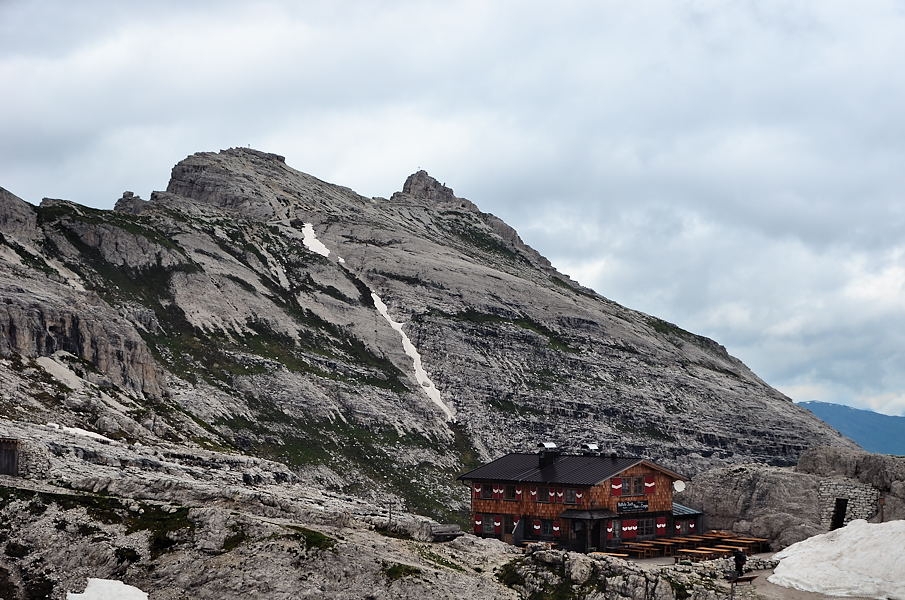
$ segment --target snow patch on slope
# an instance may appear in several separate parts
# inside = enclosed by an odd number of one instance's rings
[[[303,234],[303,243],[305,247],[311,251],[326,257],[330,255],[330,250],[315,236],[312,223],[304,223],[302,232]]]
[[[87,585],[83,593],[79,593],[67,592],[66,599],[69,600],[148,600],[148,594],[136,587],[125,584],[122,581],[92,578],[88,578]]]
[[[404,350],[407,355],[412,358],[416,379],[421,386],[422,391],[446,414],[447,420],[454,420],[453,410],[443,402],[440,393],[427,374],[423,367],[420,355],[414,345],[402,329],[403,324],[393,321],[389,315],[386,305],[377,294],[372,291],[371,296],[378,311],[390,325],[394,329],[401,335]]]
[[[905,555],[902,550],[902,542],[905,538],[905,521],[901,520],[872,524],[862,520],[855,520],[842,528],[806,539],[790,546],[773,556],[781,561],[768,580],[776,585],[836,596],[854,596],[905,600]]]

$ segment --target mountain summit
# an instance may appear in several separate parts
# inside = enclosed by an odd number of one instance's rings
[[[716,342],[612,302],[558,272],[499,218],[485,212],[420,170],[391,199],[369,198],[290,168],[281,156],[244,148],[194,154],[175,165],[166,191],[154,192],[148,202],[125,194],[114,211],[97,210],[56,199],[34,207],[6,192],[0,193],[0,379],[3,391],[0,414],[9,421],[54,422],[141,444],[171,442],[232,451],[278,461],[322,486],[366,496],[399,495],[414,510],[439,516],[462,506],[466,496],[453,477],[475,462],[551,439],[567,446],[594,441],[609,450],[649,457],[689,475],[711,465],[749,460],[792,465],[805,447],[852,444],[765,383]]]

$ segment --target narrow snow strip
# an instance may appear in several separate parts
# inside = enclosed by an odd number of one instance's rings
[[[125,584],[122,581],[92,578],[88,578],[87,585],[83,593],[66,592],[66,600],[148,600],[148,594],[136,587]]]
[[[445,404],[442,400],[439,391],[430,379],[423,367],[420,355],[408,337],[406,333],[402,330],[403,324],[393,321],[389,315],[387,307],[378,295],[372,291],[371,296],[378,311],[390,325],[395,330],[400,333],[404,350],[407,355],[412,358],[416,379],[421,386],[422,391],[446,414],[447,420],[453,420],[453,413],[450,407]]]
[[[303,223],[303,243],[305,247],[311,251],[326,257],[328,257],[330,253],[329,249],[320,241],[317,238],[315,234],[311,223]]]
[[[61,431],[67,433],[79,435],[101,441],[112,443],[113,440],[97,433],[75,427],[61,426],[57,423],[49,422],[45,425],[49,428]]]
[[[773,556],[781,561],[767,581],[777,585],[834,596],[851,596],[875,598],[905,599],[905,556],[902,551],[902,542],[905,538],[905,521],[899,520],[873,524],[862,520],[854,520],[842,528],[806,539],[790,546]]]

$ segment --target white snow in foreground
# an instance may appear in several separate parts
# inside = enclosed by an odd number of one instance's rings
[[[113,440],[97,433],[75,427],[62,426],[53,422],[48,422],[46,426],[49,428],[72,434],[80,435],[101,441],[112,443]]]
[[[303,234],[303,245],[309,250],[325,257],[328,257],[330,253],[329,249],[320,241],[317,238],[315,234],[311,223],[304,223],[302,232]]]
[[[93,578],[89,578],[84,593],[79,593],[67,592],[66,599],[69,600],[148,600],[148,594],[133,586],[128,585],[118,580],[110,580]]]
[[[393,321],[389,315],[387,307],[378,295],[372,291],[371,296],[378,311],[385,319],[401,336],[404,351],[412,359],[416,378],[425,394],[446,414],[447,420],[453,420],[453,411],[442,401],[440,393],[427,374],[422,364],[420,355],[406,333],[402,330],[403,324]]]
[[[875,524],[857,519],[842,528],[806,539],[790,546],[773,556],[781,561],[768,579],[771,583],[800,590],[836,596],[853,596],[905,600],[905,519]]]

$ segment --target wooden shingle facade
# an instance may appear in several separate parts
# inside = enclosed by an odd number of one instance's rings
[[[699,530],[701,514],[673,503],[673,482],[686,479],[679,474],[645,459],[594,454],[565,455],[546,447],[538,453],[519,453],[509,454],[460,476],[470,488],[473,532],[478,535],[498,538],[511,543],[535,540],[552,541],[578,552],[618,546],[622,541],[651,539]]]

